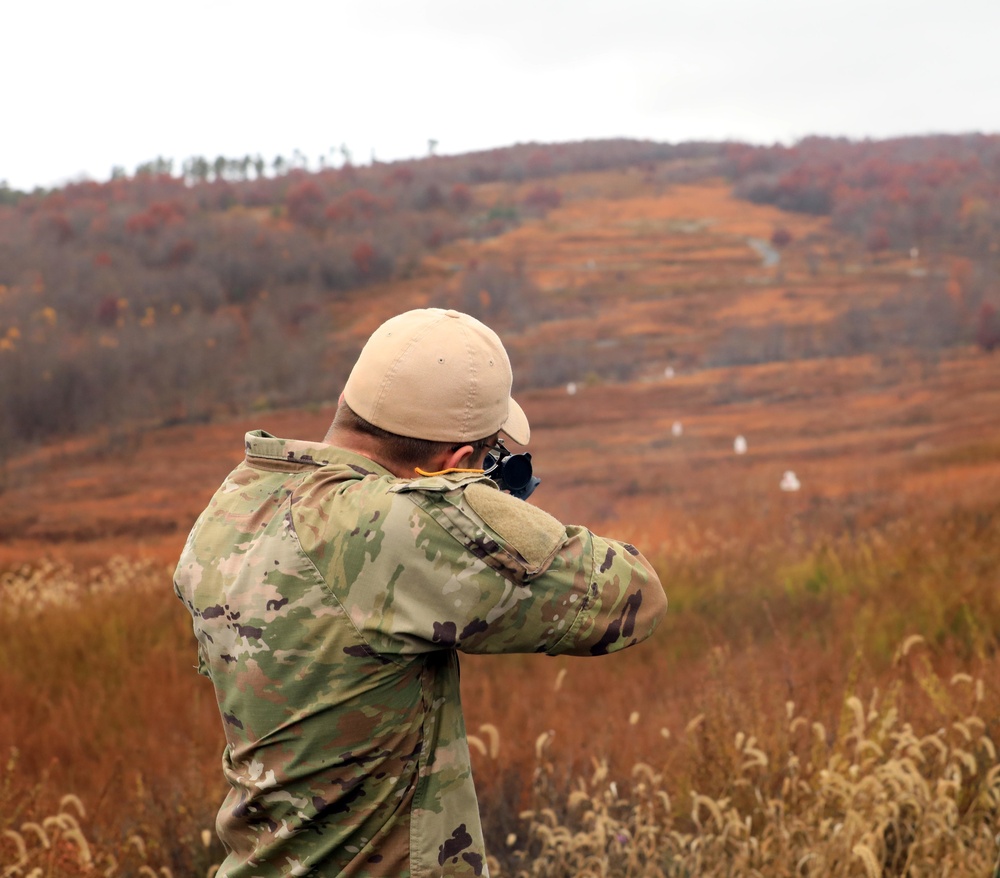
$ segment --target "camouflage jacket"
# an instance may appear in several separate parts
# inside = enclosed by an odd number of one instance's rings
[[[457,650],[478,653],[531,652],[600,655],[630,646],[650,635],[666,608],[664,593],[650,565],[633,547],[596,536],[582,527],[566,527],[544,512],[497,490],[491,481],[476,475],[398,479],[364,456],[328,445],[282,440],[258,430],[246,435],[246,460],[228,476],[194,526],[175,571],[175,591],[192,615],[200,669],[214,684],[227,740],[222,766],[231,789],[218,815],[217,830],[229,853],[218,876],[476,876],[488,874],[459,693]]]

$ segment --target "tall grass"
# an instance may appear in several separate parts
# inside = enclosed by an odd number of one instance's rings
[[[214,824],[215,802],[221,799],[217,710],[210,689],[191,685],[190,624],[170,591],[168,571],[154,564],[117,559],[85,571],[46,561],[0,575],[3,609],[0,613],[0,752],[6,765],[0,778],[0,830],[21,833],[31,855],[19,875],[41,866],[44,875],[75,874],[58,850],[88,841],[91,862],[110,868],[113,859],[130,875],[149,861],[187,875],[218,853],[218,841],[202,846],[201,830]],[[78,839],[55,826],[67,794],[77,795],[89,818]],[[12,867],[19,857],[17,840],[7,834],[0,848],[0,863]],[[49,818],[57,833],[45,844],[38,833],[23,834],[24,823],[45,825]]]
[[[672,604],[654,641],[601,662],[528,656],[464,659],[463,694],[493,871],[506,875],[983,876],[994,867],[1000,816],[1000,766],[996,758],[998,705],[996,648],[1000,571],[1000,516],[990,508],[927,521],[916,515],[886,528],[849,537],[750,543],[706,538],[664,550],[656,562]],[[0,876],[74,875],[98,867],[109,875],[166,869],[173,875],[203,875],[223,855],[209,829],[223,792],[217,766],[222,742],[211,686],[195,674],[189,619],[172,594],[166,568],[118,559],[86,571],[45,561],[0,575]]]
[[[987,875],[997,862],[996,832],[1000,807],[1000,772],[994,740],[981,713],[984,683],[960,673],[947,682],[934,675],[921,676],[948,717],[937,730],[928,730],[922,712],[906,707],[901,687],[894,683],[887,694],[874,692],[865,703],[856,695],[846,697],[835,729],[799,712],[792,701],[781,715],[763,715],[748,730],[733,731],[734,723],[723,714],[698,714],[664,744],[671,752],[663,764],[636,762],[628,773],[614,777],[606,760],[593,757],[591,768],[566,781],[549,753],[551,735],[539,737],[531,807],[520,814],[522,831],[508,836],[502,872],[519,876],[855,876],[898,876]]]

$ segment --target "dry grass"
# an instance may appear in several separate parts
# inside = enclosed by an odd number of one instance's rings
[[[79,607],[82,600],[100,595],[116,594],[128,590],[142,592],[144,587],[150,589],[160,584],[163,571],[148,561],[131,561],[121,556],[115,556],[105,564],[92,567],[85,571],[77,572],[67,561],[44,558],[35,565],[23,564],[17,569],[0,574],[0,591],[9,610],[29,615],[44,613],[58,607]]]
[[[192,685],[189,622],[177,613],[166,568],[149,562],[114,558],[106,564],[83,570],[49,562],[23,566],[0,577],[0,704],[0,749],[6,763],[0,783],[0,863],[9,875],[72,875],[99,868],[107,874],[137,875],[144,867],[171,870],[177,875],[200,874],[221,855],[219,843],[210,837],[208,848],[200,842],[202,829],[212,826],[221,788],[217,770],[219,746],[216,707],[210,691]],[[87,812],[66,815],[67,795],[79,797],[77,810]],[[48,840],[30,826],[42,826]]]
[[[137,827],[121,840],[102,841],[88,835],[87,809],[79,797],[73,794],[62,794],[54,811],[43,816],[20,816],[25,804],[24,795],[13,795],[11,789],[17,770],[18,753],[15,748],[10,754],[0,790],[0,803],[4,808],[4,816],[0,821],[0,877],[23,876],[29,877],[102,875],[106,878],[117,876],[144,876],[148,878],[173,878],[176,871],[161,863],[165,859],[161,844],[147,842],[142,827]],[[204,829],[196,839],[180,837],[171,840],[171,848],[186,847],[185,863],[181,874],[199,874],[211,878],[218,866],[217,859],[221,853],[219,844],[210,830]],[[45,810],[36,810],[39,815]]]
[[[815,542],[752,544],[703,534],[656,560],[674,604],[659,635],[645,646],[598,662],[530,656],[468,657],[462,681],[485,827],[496,871],[504,875],[985,876],[994,863],[1000,815],[1000,770],[995,753],[1000,697],[987,682],[997,677],[995,584],[1000,570],[1000,516],[985,508],[934,520],[909,519],[878,531]],[[110,875],[202,876],[223,855],[213,837],[201,843],[223,793],[217,769],[221,738],[211,689],[194,672],[188,619],[171,593],[167,569],[154,563],[116,560],[90,570],[43,562],[4,574],[0,635],[0,702],[0,752],[12,754],[0,781],[0,870],[11,878],[102,871]]]
[[[952,719],[934,731],[925,730],[926,716],[910,717],[903,703],[903,673],[885,694],[849,695],[842,707],[839,728],[829,729],[788,702],[783,715],[757,718],[763,739],[700,713],[674,735],[664,728],[667,769],[638,761],[627,774],[614,776],[606,760],[593,757],[591,769],[565,781],[551,753],[552,735],[539,736],[531,808],[520,814],[522,831],[509,834],[506,852],[493,871],[518,876],[790,876],[986,876],[998,861],[996,835],[1000,813],[1000,771],[994,739],[981,713],[985,684],[962,673],[945,682],[917,662],[920,679]],[[696,786],[679,783],[668,766],[678,758],[693,766],[712,758],[724,764],[714,768],[715,781]],[[919,637],[905,641],[907,651]]]

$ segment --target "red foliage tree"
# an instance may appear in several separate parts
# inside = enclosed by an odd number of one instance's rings
[[[541,176],[549,173],[552,166],[552,157],[549,151],[545,149],[537,149],[528,156],[526,164],[528,172],[534,176]]]
[[[351,257],[358,274],[363,278],[367,278],[373,273],[376,262],[376,254],[372,245],[367,242],[361,242],[352,249]]]
[[[325,197],[322,190],[313,180],[306,180],[290,187],[285,198],[285,205],[288,218],[296,224],[309,227],[317,227],[321,225],[324,215]]]
[[[779,248],[782,248],[790,244],[793,239],[792,235],[788,229],[784,227],[776,227],[773,232],[770,240],[772,245]]]
[[[976,342],[983,350],[990,353],[1000,347],[1000,315],[995,307],[988,303],[984,303],[980,309],[977,317]]]
[[[414,178],[414,172],[409,168],[404,166],[395,168],[386,176],[386,182],[390,185],[399,185],[406,186],[413,182]]]
[[[538,185],[531,189],[525,196],[522,203],[527,207],[542,210],[554,209],[560,206],[561,202],[561,193],[555,188]]]
[[[885,228],[877,227],[870,231],[866,239],[866,247],[871,254],[876,255],[888,249],[890,245],[890,241],[888,233]]]
[[[184,222],[185,212],[183,205],[176,201],[163,201],[153,203],[144,211],[132,215],[126,222],[125,227],[128,232],[134,234],[154,235],[166,226]]]
[[[47,238],[58,244],[64,244],[74,236],[73,227],[66,215],[62,212],[46,213],[39,217],[35,227],[36,235]]]
[[[462,211],[466,210],[471,206],[473,199],[469,187],[463,184],[455,184],[451,190],[449,200],[453,208],[458,211]]]
[[[417,208],[423,210],[431,210],[439,208],[444,204],[444,198],[439,185],[435,183],[431,183],[425,189],[417,201]]]
[[[186,264],[191,260],[197,250],[197,245],[191,238],[182,238],[174,243],[170,248],[165,262],[169,266],[174,267]]]
[[[344,222],[348,223],[359,220],[368,220],[391,209],[391,204],[363,188],[355,188],[329,205],[324,212],[325,217],[330,221],[335,223]]]
[[[120,312],[120,306],[118,298],[112,295],[106,295],[100,301],[96,313],[96,317],[99,323],[105,326],[114,326],[119,318]]]
[[[370,218],[385,211],[388,207],[387,203],[365,188],[356,188],[347,193],[344,199],[351,207],[355,215],[365,218]]]

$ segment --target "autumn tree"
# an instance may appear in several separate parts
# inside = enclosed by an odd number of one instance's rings
[[[995,349],[1000,348],[1000,315],[995,307],[988,303],[984,303],[978,312],[976,326],[976,342],[978,346],[988,353],[992,353]]]
[[[358,243],[352,251],[351,256],[355,267],[359,275],[363,278],[367,278],[372,274],[375,267],[376,259],[376,255],[374,247],[367,241]]]
[[[542,212],[559,207],[561,203],[562,199],[561,193],[556,188],[550,186],[536,185],[526,193],[522,201],[523,205],[528,208],[537,211]]]
[[[793,238],[792,233],[786,228],[782,226],[775,228],[771,236],[770,241],[773,246],[779,248],[783,248],[792,242]]]
[[[877,257],[889,248],[890,244],[890,240],[889,235],[886,229],[882,227],[876,227],[870,231],[866,238],[865,245],[868,252]]]
[[[285,198],[285,205],[288,218],[297,224],[308,227],[319,227],[323,222],[325,202],[325,197],[321,188],[313,180],[306,180],[289,188]]]

